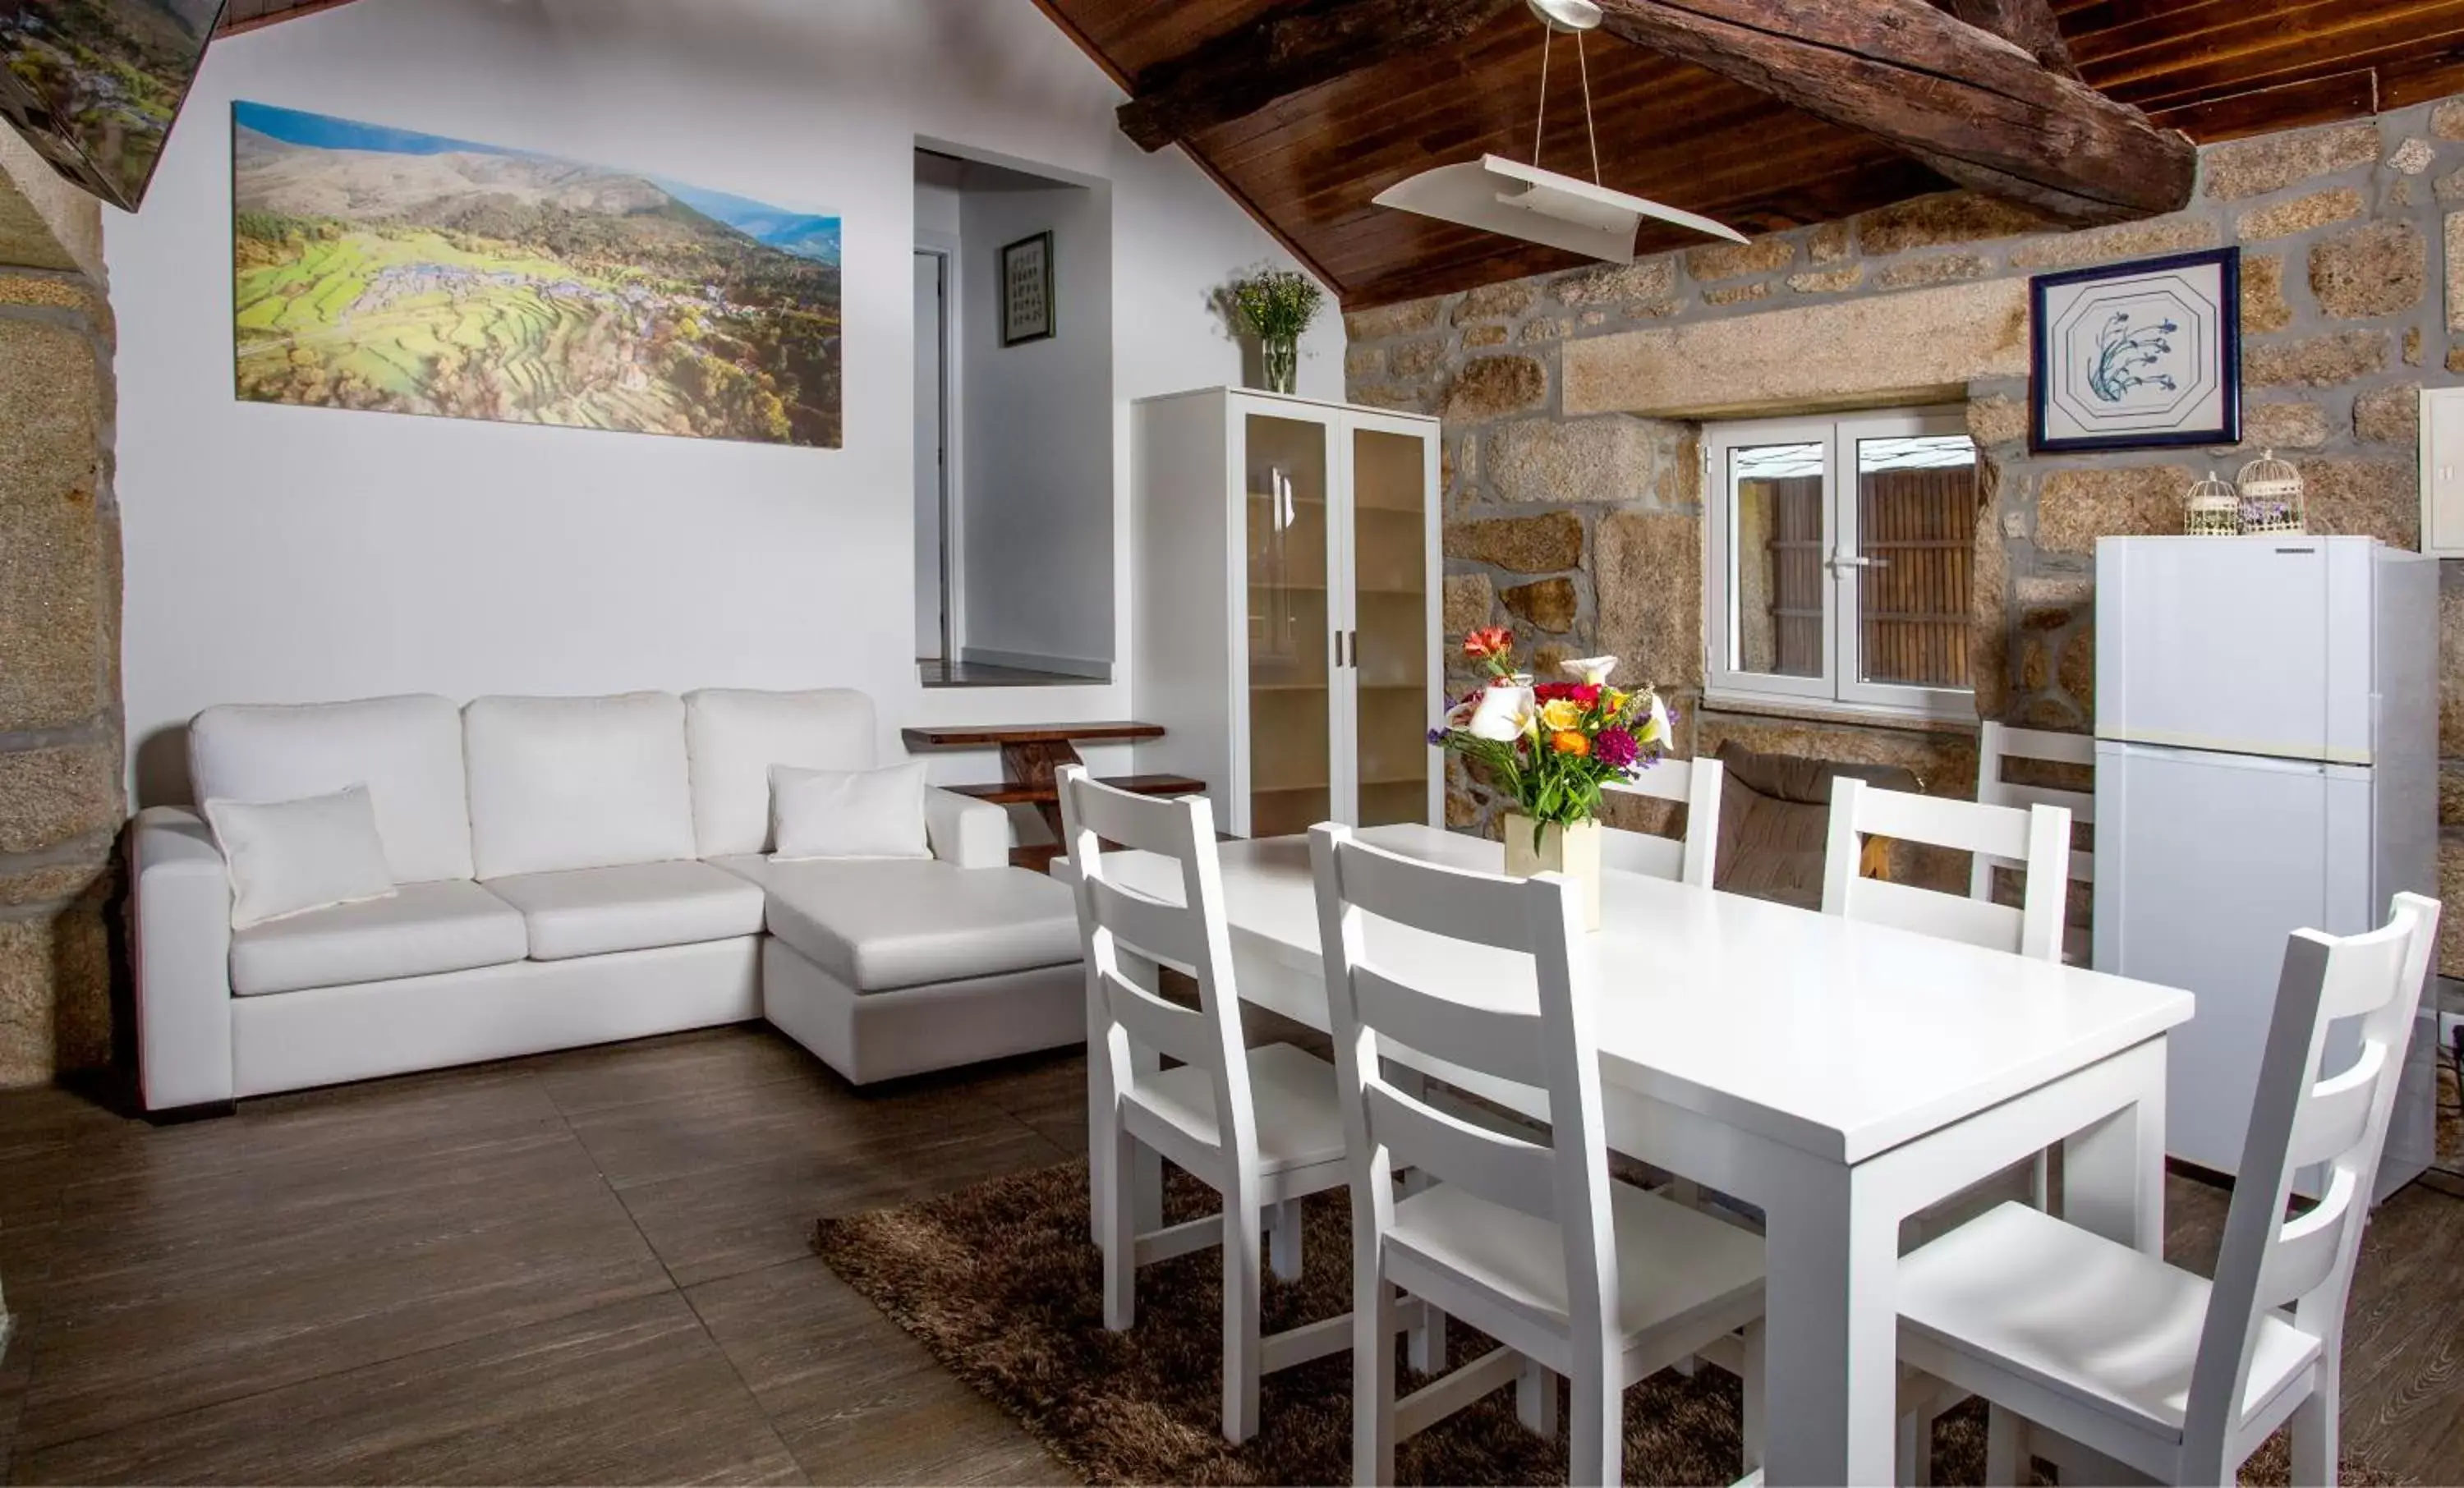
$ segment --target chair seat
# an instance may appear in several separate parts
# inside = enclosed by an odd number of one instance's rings
[[[1274,1043],[1247,1051],[1261,1173],[1270,1174],[1342,1160],[1346,1152],[1346,1136],[1338,1099],[1336,1072],[1329,1061],[1289,1043]],[[1220,1147],[1212,1083],[1203,1069],[1186,1064],[1138,1080],[1140,1102],[1201,1147]]]
[[[763,927],[763,894],[755,885],[702,862],[673,861],[526,874],[488,880],[484,886],[521,912],[527,928],[531,958],[546,961],[756,935]]]
[[[765,890],[768,931],[860,995],[1068,965],[1083,957],[1071,889],[1054,878],[1011,867],[966,869],[936,860],[821,860],[777,863],[747,854],[716,860],[716,866],[750,880]]]
[[[521,913],[476,884],[456,880],[400,885],[391,897],[317,909],[232,931],[229,962],[232,994],[250,996],[466,971],[521,961],[529,951]]]
[[[1757,1311],[1764,1276],[1764,1241],[1754,1235],[1622,1183],[1610,1183],[1620,1291],[1617,1321],[1626,1340],[1694,1317],[1707,1319],[1749,1302]],[[1479,1293],[1501,1300],[1543,1328],[1562,1332],[1569,1322],[1564,1244],[1557,1223],[1486,1200],[1454,1184],[1441,1184],[1397,1202],[1387,1242],[1398,1255]],[[1431,1300],[1445,1307],[1448,1298],[1432,1294]]]
[[[1897,1280],[1905,1358],[1965,1390],[1992,1398],[1991,1377],[2017,1377],[2154,1434],[2174,1437],[2183,1429],[2190,1376],[2208,1310],[2210,1280],[2021,1204],[2007,1203],[1903,1258]],[[2320,1343],[2271,1311],[2259,1323],[2243,1407],[2252,1413],[2299,1379],[2320,1355]]]

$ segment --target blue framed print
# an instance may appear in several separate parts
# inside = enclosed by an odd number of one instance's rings
[[[2181,254],[2036,276],[2032,281],[2032,449],[2054,452],[2238,444],[2241,438],[2240,252],[2238,248]]]

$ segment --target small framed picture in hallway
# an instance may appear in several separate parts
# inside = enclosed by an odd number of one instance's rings
[[[1056,333],[1053,267],[1053,233],[1047,230],[1006,245],[1001,254],[1002,317],[1002,346],[1008,347],[1053,337]]]

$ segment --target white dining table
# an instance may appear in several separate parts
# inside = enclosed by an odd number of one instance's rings
[[[2053,1146],[2064,1149],[2061,1210],[2068,1219],[2153,1255],[2163,1247],[2166,1034],[2192,1017],[2192,996],[2180,990],[1614,870],[1604,876],[1600,930],[1588,936],[1610,1140],[1617,1150],[1761,1208],[1767,1235],[1765,1480],[1777,1485],[1894,1482],[1897,1393],[1895,1282],[1902,1220]],[[1224,842],[1221,870],[1241,997],[1323,1032],[1330,1025],[1306,838]],[[1366,947],[1386,970],[1467,1003],[1530,1006],[1534,994],[1528,959],[1370,920]],[[1361,840],[1437,864],[1501,872],[1500,844],[1421,825],[1364,829]],[[1129,887],[1177,901],[1177,867],[1151,854],[1107,854],[1107,873]],[[1528,1110],[1535,1094],[1414,1055],[1405,1059],[1440,1080]]]

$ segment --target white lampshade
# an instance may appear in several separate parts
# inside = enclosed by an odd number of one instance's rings
[[[1741,244],[1748,238],[1715,220],[1489,153],[1478,161],[1433,168],[1397,184],[1375,198],[1375,204],[1565,250],[1608,262],[1632,263],[1639,226],[1646,216]]]

